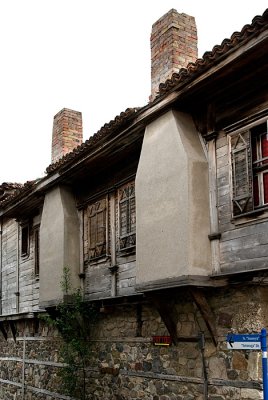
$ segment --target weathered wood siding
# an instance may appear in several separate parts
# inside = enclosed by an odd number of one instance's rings
[[[217,168],[218,204],[219,230],[221,234],[220,247],[220,266],[221,272],[235,272],[263,268],[267,268],[268,264],[268,224],[267,217],[263,214],[259,216],[243,217],[232,219],[232,209],[231,198],[232,188],[230,176],[231,169],[230,152],[227,133],[221,132],[218,137],[216,144]]]
[[[35,274],[34,251],[34,240],[33,229],[30,229],[29,242],[29,252],[27,256],[22,257],[18,250],[18,246],[20,246],[21,234],[21,227],[18,228],[18,223],[13,219],[4,221],[2,232],[2,315],[24,312],[29,312],[38,310],[39,296],[39,283],[38,278]]]
[[[100,299],[115,296],[125,296],[135,293],[136,261],[135,246],[129,249],[120,250],[119,223],[119,208],[118,189],[107,195],[107,217],[106,221],[107,239],[107,251],[105,255],[94,259],[89,259],[88,220],[86,209],[82,210],[83,230],[83,260],[85,267],[85,296],[89,299]],[[118,266],[116,271],[110,270],[114,265]]]
[[[16,283],[17,254],[17,224],[14,220],[10,220],[4,221],[2,229],[2,247],[1,251],[2,255],[2,273],[1,278],[2,282],[2,314],[10,314],[16,312],[16,296],[15,294],[17,290]]]

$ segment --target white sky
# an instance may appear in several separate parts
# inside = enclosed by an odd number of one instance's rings
[[[268,5],[267,0],[244,1],[232,0],[219,1],[213,0],[32,0],[0,0],[0,115],[1,119],[0,142],[0,182],[23,182],[43,176],[46,168],[51,162],[51,145],[53,116],[64,107],[70,108],[83,112],[84,140],[100,129],[104,124],[129,107],[139,107],[147,104],[150,91],[150,34],[152,24],[171,8],[195,16],[198,30],[199,57],[236,31],[240,31],[244,25],[251,22],[254,16],[263,14]]]

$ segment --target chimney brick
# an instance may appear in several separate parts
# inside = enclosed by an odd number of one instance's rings
[[[54,116],[53,130],[52,137],[52,163],[54,163],[65,155],[73,150],[82,143],[83,139],[82,118],[82,113],[80,112],[65,108],[64,108]]]
[[[151,101],[156,97],[159,88],[159,84],[164,82],[171,77],[173,73],[178,72],[181,68],[185,68],[191,62],[195,62],[198,57],[197,40],[197,31],[194,17],[188,15],[184,13],[180,14],[174,9],[171,10],[154,23],[152,27],[151,40]]]

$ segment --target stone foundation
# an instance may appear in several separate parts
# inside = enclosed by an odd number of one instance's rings
[[[87,387],[90,400],[123,400],[127,399],[164,400],[180,399],[187,400],[203,400],[206,386],[209,400],[256,400],[262,398],[262,386],[261,353],[256,351],[227,350],[225,340],[227,332],[246,333],[258,332],[268,324],[266,312],[267,308],[268,290],[264,287],[246,287],[242,289],[233,288],[229,289],[206,290],[206,297],[215,316],[219,344],[216,348],[201,316],[186,290],[178,290],[176,295],[171,299],[174,303],[174,310],[177,317],[177,334],[180,339],[177,345],[165,346],[153,346],[152,335],[169,335],[157,312],[149,302],[142,305],[117,305],[106,309],[106,313],[101,313],[100,318],[92,333],[91,348],[91,360],[88,369]],[[15,343],[10,327],[4,323],[8,332],[8,341],[2,339],[0,343],[0,398],[4,400],[69,399],[60,392],[60,382],[58,371],[63,365],[59,355],[60,338],[52,328],[48,328],[43,321],[22,320],[16,322],[17,336]],[[200,331],[204,331],[205,335],[204,361],[197,338]],[[204,362],[206,367],[207,383],[204,378]],[[193,342],[186,342],[190,337]]]

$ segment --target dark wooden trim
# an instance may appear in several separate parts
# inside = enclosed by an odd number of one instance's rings
[[[16,326],[13,320],[9,320],[9,323],[11,330],[14,341],[16,342],[16,338],[17,334]]]
[[[208,237],[210,241],[217,240],[219,240],[221,237],[221,233],[217,232],[215,233],[209,234]]]
[[[138,284],[136,284],[135,289],[140,292],[146,293],[155,291],[180,287],[192,286],[205,287],[221,287],[226,286],[226,280],[224,279],[216,281],[209,276],[197,275],[185,275],[177,278],[168,278],[151,281]]]
[[[171,337],[173,344],[177,344],[178,343],[177,338],[177,329],[176,327],[177,323],[177,319],[175,315],[174,314],[174,308],[170,302],[170,298],[169,301],[164,297],[166,296],[162,296],[158,295],[150,295],[150,300],[157,310],[169,333]]]
[[[4,338],[5,338],[6,341],[8,336],[7,333],[7,332],[2,321],[0,321],[0,329],[2,333]]]
[[[215,318],[212,311],[210,306],[206,299],[204,292],[200,289],[196,288],[190,288],[190,291],[192,295],[194,302],[199,310],[211,335],[214,344],[216,347],[218,343],[216,327],[215,322]]]

